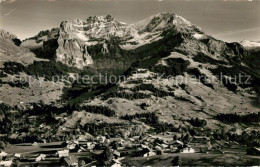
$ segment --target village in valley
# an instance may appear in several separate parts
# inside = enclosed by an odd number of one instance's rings
[[[190,164],[197,164],[197,161],[201,161],[200,164],[204,165],[208,165],[207,160],[209,158],[214,158],[216,164],[221,165],[225,163],[239,164],[244,162],[242,156],[248,156],[248,163],[254,164],[259,162],[259,156],[252,156],[246,155],[246,147],[236,142],[230,142],[223,140],[218,141],[210,137],[191,135],[189,133],[173,132],[166,131],[162,133],[154,134],[145,133],[139,136],[134,136],[125,138],[121,136],[111,137],[107,134],[103,135],[99,135],[95,137],[87,133],[81,134],[80,133],[72,136],[73,140],[70,140],[62,142],[49,142],[45,139],[33,143],[11,144],[6,146],[5,150],[1,150],[0,155],[0,166],[74,166],[110,166],[114,167],[144,165],[155,165],[160,163],[169,166],[176,166]],[[254,151],[254,155],[259,155],[260,151],[257,147]],[[1,138],[6,137],[1,134]],[[231,160],[226,159],[230,156]],[[235,162],[236,159],[240,161]]]

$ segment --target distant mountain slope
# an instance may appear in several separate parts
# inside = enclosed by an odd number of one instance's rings
[[[47,104],[51,102],[55,101],[60,98],[61,94],[60,87],[63,88],[63,83],[59,83],[59,87],[51,87],[54,83],[50,81],[44,80],[49,76],[46,74],[53,72],[52,74],[59,72],[57,69],[50,68],[50,66],[55,66],[46,59],[37,58],[34,53],[30,52],[30,50],[22,47],[16,46],[12,39],[16,38],[16,36],[12,35],[6,31],[0,31],[6,33],[0,33],[0,94],[0,98],[1,104],[3,103],[12,106],[18,106],[25,110],[29,103],[38,103],[41,101]]]
[[[258,92],[260,92],[260,74],[260,42],[256,42],[244,40],[244,41],[241,42],[241,44],[248,52],[248,54],[244,57],[243,62],[245,62],[254,72],[258,77],[257,82],[256,81],[255,85],[259,85],[257,87]]]
[[[34,60],[40,60],[32,53],[28,50],[28,49],[17,46],[13,40],[18,38],[16,36],[4,30],[1,30],[0,33],[0,48],[1,62],[9,61],[18,62],[24,64],[28,64],[26,65],[33,63]]]
[[[12,42],[16,45],[18,46],[22,43],[21,42],[17,37],[17,36],[13,34],[2,29],[0,29],[0,36],[3,38]]]

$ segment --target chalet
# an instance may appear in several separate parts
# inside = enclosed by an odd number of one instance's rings
[[[14,158],[19,159],[21,158],[21,154],[16,153],[15,155],[14,153]]]
[[[76,148],[77,144],[74,142],[67,142],[67,149],[72,150]]]
[[[36,157],[35,161],[38,162],[44,160],[45,160],[46,156],[45,154],[41,154],[37,157]]]
[[[167,144],[163,143],[162,142],[161,147],[165,149],[165,148],[169,148],[168,142]]]
[[[181,154],[182,153],[195,153],[195,149],[192,148],[187,146],[188,147],[185,147],[179,150]]]
[[[60,150],[62,151],[58,151],[57,153],[60,158],[63,157],[68,157],[69,155],[69,150]]]
[[[5,167],[8,167],[12,166],[12,162],[13,164],[12,160],[8,160],[10,161],[0,161],[0,166],[3,167],[1,166]]]
[[[169,150],[172,152],[177,152],[178,151],[178,147],[174,146],[175,145],[170,145]]]
[[[84,135],[80,135],[77,137],[77,141],[81,142],[85,142],[91,140],[93,140],[93,136],[89,135],[91,134],[86,134]]]
[[[7,156],[7,153],[3,151],[1,151],[0,154],[1,157],[3,157]]]
[[[150,151],[148,152],[144,154],[143,153],[143,157],[153,156],[157,154],[153,151]]]
[[[2,151],[0,154],[0,161],[4,159],[5,157],[6,159],[7,153]]]
[[[184,145],[184,143],[183,142],[179,140],[176,140],[171,143],[168,144],[171,145],[172,145],[178,148],[182,148]]]
[[[155,149],[157,155],[162,155],[163,153],[164,152],[162,147],[158,146],[157,146],[153,149]]]
[[[43,139],[39,141],[42,141],[42,143],[47,143],[47,140],[45,139]]]
[[[93,150],[97,143],[95,142],[87,142],[86,145],[87,143],[87,147],[89,150]]]
[[[192,138],[192,142],[195,143],[207,143],[207,141],[210,141],[210,138],[203,136],[195,136]]]
[[[156,155],[156,154],[152,149],[145,145],[142,144],[140,145],[139,146],[137,149],[139,156],[145,157],[150,156]]]
[[[69,142],[67,146],[67,148],[69,151],[70,152],[78,152],[80,150],[80,146],[78,142],[79,141],[75,141],[73,142]]]

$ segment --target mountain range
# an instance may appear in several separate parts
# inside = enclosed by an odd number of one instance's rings
[[[81,127],[79,131],[83,131],[95,135],[102,131],[102,127],[123,125],[122,127],[110,130],[111,136],[115,133],[125,136],[139,135],[151,129],[162,131],[177,129],[182,132],[190,132],[193,128],[198,134],[209,135],[223,135],[224,131],[228,136],[247,134],[252,137],[249,144],[259,144],[259,122],[260,64],[259,60],[260,46],[259,42],[246,41],[230,43],[219,40],[207,34],[200,28],[180,16],[170,13],[160,13],[133,24],[128,24],[118,21],[110,15],[104,16],[92,16],[84,20],[63,21],[59,28],[43,31],[32,37],[19,42],[16,36],[3,30],[0,33],[0,59],[1,77],[0,97],[1,105],[8,106],[8,110],[1,111],[0,118],[6,121],[4,125],[6,132],[18,131],[18,136],[25,132],[27,136],[34,135],[34,131],[24,132],[20,129],[15,130],[5,124],[13,122],[7,118],[12,110],[18,110],[17,116],[22,118],[26,115],[39,117],[40,122],[52,127],[51,135],[62,135],[73,127]],[[67,80],[53,80],[53,76],[66,76],[72,80],[83,81],[85,75],[91,76],[99,74],[109,77],[114,76],[115,82],[111,83],[100,82],[95,83],[70,82]],[[47,130],[43,130],[36,135],[48,137]],[[97,127],[95,132],[87,127],[93,124]],[[25,79],[23,83],[12,82],[21,78]],[[236,142],[245,142],[239,138]],[[125,76],[121,80],[116,77]]]

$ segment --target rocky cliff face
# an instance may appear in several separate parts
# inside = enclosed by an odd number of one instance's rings
[[[131,63],[142,58],[142,57],[133,56],[141,47],[142,53],[146,45],[162,40],[167,32],[168,31],[174,31],[173,34],[180,32],[183,34],[187,34],[194,33],[203,34],[200,29],[200,28],[192,24],[183,18],[177,15],[168,13],[159,13],[139,22],[130,25],[117,21],[112,17],[110,15],[97,17],[96,16],[90,17],[85,20],[81,20],[77,19],[72,21],[63,21],[60,26],[57,37],[50,38],[36,42],[40,46],[44,47],[44,41],[48,48],[49,45],[47,41],[54,38],[57,42],[57,48],[49,46],[56,49],[55,58],[56,60],[72,67],[76,67],[80,69],[84,69],[84,67],[92,67],[96,69],[111,69],[123,71],[129,67]],[[22,45],[26,47],[25,43],[29,41],[24,41]],[[38,37],[41,39],[44,37]],[[42,42],[41,46],[39,44]]]
[[[95,62],[93,60],[93,56],[89,54],[89,47],[101,44],[102,48],[93,54],[98,54],[98,51],[104,55],[109,54],[109,49],[108,51],[107,45],[105,41],[109,40],[115,37],[123,38],[123,37],[127,36],[126,25],[117,21],[109,15],[106,16],[96,17],[90,17],[85,21],[77,19],[73,21],[65,21],[61,23],[59,36],[58,41],[59,46],[57,50],[57,61],[60,61],[67,65],[76,67],[81,69],[86,66],[95,66]]]
[[[175,14],[167,13],[159,13],[136,23],[128,25],[118,21],[109,15],[99,17],[95,16],[89,17],[85,20],[76,19],[72,21],[63,21],[57,31],[51,31],[47,37],[43,36],[38,37],[36,43],[42,42],[42,46],[38,50],[37,55],[44,59],[49,57],[45,55],[54,55],[50,57],[71,67],[76,67],[83,70],[86,66],[101,72],[114,71],[111,73],[123,73],[132,63],[154,55],[159,53],[163,56],[162,52],[171,52],[176,50],[181,50],[191,55],[195,55],[201,52],[216,60],[227,61],[231,59],[236,60],[241,60],[247,53],[240,44],[229,44],[214,38],[204,33],[198,26],[194,25],[182,17]]]
[[[64,35],[62,31],[60,33],[60,37],[58,38],[58,42],[59,46],[57,50],[56,51],[56,56],[57,56],[56,60],[61,62],[70,66],[74,66],[81,69],[85,66],[87,66],[94,63],[93,62],[93,61],[87,50],[87,45],[85,45],[82,41],[78,40],[76,40],[70,37],[69,34],[64,33]]]

